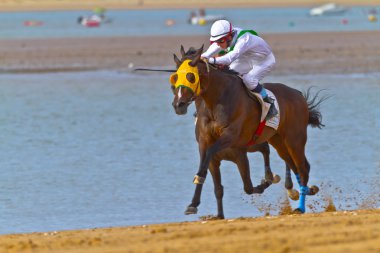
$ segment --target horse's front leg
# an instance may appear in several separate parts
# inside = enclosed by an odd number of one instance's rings
[[[191,204],[186,208],[185,213],[186,215],[193,214],[197,214],[198,211],[198,207],[200,203],[201,194],[202,190],[203,184],[197,184],[195,190],[192,200]]]
[[[230,146],[231,144],[231,135],[230,135],[224,134],[226,135],[221,136],[216,142],[209,147],[208,148],[205,146],[201,148],[201,144],[200,147],[200,154],[201,156],[199,168],[198,172],[194,177],[193,183],[196,184],[203,184],[206,178],[207,172],[208,167],[211,160],[216,153]]]
[[[201,199],[201,195],[203,184],[203,183],[205,180],[207,174],[207,170],[206,169],[206,174],[204,177],[204,181],[203,179],[202,184],[197,181],[198,180],[195,176],[193,181],[196,185],[195,191],[190,205],[186,208],[185,213],[187,215],[192,214],[196,214],[198,210],[198,208],[196,208],[200,205]],[[205,155],[206,139],[202,138],[199,138],[198,141],[200,157],[201,162],[204,159]]]
[[[221,164],[220,159],[214,159],[210,162],[209,169],[213,179],[214,185],[214,192],[217,202],[217,218],[224,219],[223,202],[224,189],[221,183],[220,164]]]

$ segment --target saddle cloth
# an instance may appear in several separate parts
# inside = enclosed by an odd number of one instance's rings
[[[267,121],[265,125],[274,129],[277,130],[278,127],[280,122],[280,109],[277,100],[275,96],[270,90],[266,89],[266,91],[268,95],[270,98],[274,99],[274,104],[278,112],[278,114]],[[262,107],[262,113],[260,121],[261,122],[264,120],[269,110],[270,106],[270,104],[263,101],[263,100],[260,94],[250,91],[249,92],[257,98],[260,103]]]

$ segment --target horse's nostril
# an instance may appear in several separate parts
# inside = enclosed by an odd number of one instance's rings
[[[177,107],[181,107],[185,105],[186,103],[182,101],[180,101],[179,103],[178,101]]]

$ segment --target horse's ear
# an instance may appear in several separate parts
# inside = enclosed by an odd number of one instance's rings
[[[199,60],[200,60],[201,54],[202,54],[204,45],[201,45],[203,46],[196,51],[196,55],[194,59],[189,63],[190,66],[195,67]]]
[[[201,49],[200,47],[197,51],[197,53],[202,54],[204,48],[204,44],[202,44]]]
[[[176,65],[178,68],[181,64],[181,61],[179,59],[176,55],[177,54],[173,54],[175,63],[176,63]]]
[[[185,56],[185,51],[183,45],[181,45],[181,48],[180,51],[183,59]]]

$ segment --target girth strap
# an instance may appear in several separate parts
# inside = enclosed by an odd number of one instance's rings
[[[254,145],[256,141],[261,135],[265,126],[266,122],[266,120],[263,120],[259,125],[254,135],[250,141],[248,142],[246,146],[249,146],[247,147]]]

